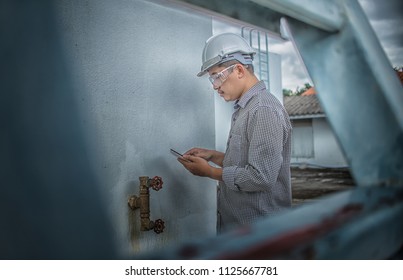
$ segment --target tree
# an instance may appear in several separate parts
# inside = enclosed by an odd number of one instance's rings
[[[283,89],[283,95],[286,96],[290,96],[294,95],[293,91],[289,89]]]
[[[307,90],[311,88],[312,87],[309,83],[305,83],[303,88],[300,89],[298,86],[295,91],[294,91],[287,89],[283,89],[283,95],[286,96],[298,96],[305,92]]]
[[[303,88],[299,89],[297,87],[296,91],[296,95],[298,95],[298,96],[305,92],[306,91],[310,88],[312,87],[309,83],[305,83]]]

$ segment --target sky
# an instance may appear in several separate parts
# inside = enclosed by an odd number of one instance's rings
[[[387,56],[392,67],[403,67],[403,0],[358,0],[369,20],[370,24],[374,30]],[[291,41],[283,42],[274,38],[268,42],[270,51],[281,55],[282,61],[282,79],[283,89],[295,90],[304,87],[305,82],[313,85],[296,53]],[[217,34],[226,31],[231,32],[232,27],[224,26],[229,23],[221,24],[215,24]]]

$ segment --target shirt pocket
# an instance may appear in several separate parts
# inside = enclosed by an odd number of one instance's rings
[[[241,136],[236,134],[232,134],[230,137],[229,141],[228,152],[230,156],[231,162],[231,164],[235,165],[239,165],[241,161]]]

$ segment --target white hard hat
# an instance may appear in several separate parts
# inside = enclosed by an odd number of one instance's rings
[[[202,62],[201,71],[196,75],[200,77],[205,74],[212,67],[230,60],[237,60],[244,65],[253,63],[253,56],[256,52],[250,46],[245,39],[240,36],[236,34],[230,33],[225,33],[213,36],[208,39],[205,44],[202,55]]]

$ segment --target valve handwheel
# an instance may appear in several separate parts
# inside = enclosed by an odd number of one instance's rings
[[[162,187],[163,183],[162,178],[158,176],[156,176],[151,179],[150,184],[151,188],[155,190],[155,191],[159,191]]]
[[[162,233],[165,227],[164,222],[164,221],[160,219],[156,219],[158,220],[155,220],[154,225],[154,232],[158,234]]]

